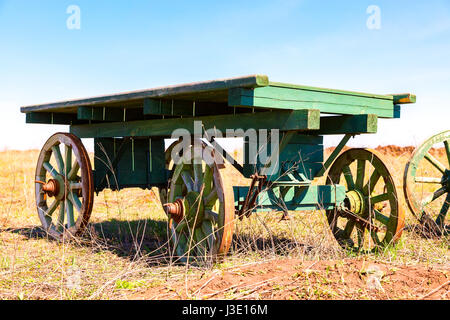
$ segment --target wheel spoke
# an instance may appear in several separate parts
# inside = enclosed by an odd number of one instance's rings
[[[54,200],[53,202],[48,209],[46,213],[47,216],[51,217],[54,212],[58,207],[60,203],[60,201],[58,200]]]
[[[358,159],[357,162],[357,176],[356,180],[355,185],[357,189],[362,190],[364,181],[365,171],[366,162],[367,161]]]
[[[214,246],[215,240],[215,236],[213,227],[213,223],[210,221],[204,221],[202,225],[202,229],[203,233],[207,236],[207,240],[209,249],[212,250]]]
[[[433,193],[433,194],[426,198],[425,199],[422,203],[422,206],[425,206],[429,204],[440,197],[444,194],[446,193],[446,189],[447,188],[443,187]]]
[[[378,221],[387,226],[389,222],[389,217],[388,217],[384,215],[379,211],[375,209],[373,210],[374,216],[374,218]]]
[[[358,244],[358,248],[361,250],[363,247],[364,243],[364,239],[365,237],[364,236],[365,230],[358,227],[357,228],[357,234]]]
[[[76,176],[80,168],[80,166],[78,162],[79,161],[75,161],[68,175],[68,179],[71,180],[72,180],[77,177]]]
[[[444,143],[445,148],[448,162],[450,168],[450,145],[449,140],[445,140]]]
[[[184,220],[182,221],[177,225],[176,229],[175,229],[177,233],[178,233],[182,232],[187,225],[186,221]]]
[[[181,172],[181,176],[186,187],[189,193],[190,192],[194,191],[194,183],[192,178],[189,172],[185,170],[186,171]]]
[[[53,178],[57,178],[58,174],[57,170],[48,162],[45,162],[44,161],[43,166],[46,170]]]
[[[184,233],[179,233],[177,238],[176,245],[175,244],[176,248],[177,255],[181,257],[182,256],[186,254],[187,250],[188,240]]]
[[[82,187],[82,183],[74,182],[72,183],[70,183],[70,189],[73,190],[81,190],[83,186]]]
[[[204,216],[205,220],[207,220],[216,223],[218,221],[219,215],[216,213],[210,210],[205,210]]]
[[[436,221],[437,225],[441,227],[444,226],[445,218],[449,209],[450,205],[450,193],[448,193],[446,198],[441,209]]]
[[[203,183],[203,173],[202,164],[195,164],[193,165],[194,177],[194,191],[198,192],[202,191],[200,190]]]
[[[344,172],[344,177],[346,181],[348,189],[349,190],[353,190],[355,189],[355,185],[351,171],[349,166],[345,166],[342,168],[343,174]]]
[[[75,224],[74,217],[73,206],[72,202],[68,201],[67,200],[66,206],[67,220],[68,228],[70,228],[74,226]]]
[[[59,146],[58,144],[57,146],[53,146],[52,149],[60,174],[63,175],[64,175],[64,163]]]
[[[218,197],[217,189],[214,188],[205,198],[204,196],[204,205],[207,207],[213,206],[216,201],[217,201]]]
[[[376,244],[377,245],[379,245],[381,242],[377,233],[378,232],[372,231],[370,231],[370,234],[372,238]]]
[[[60,204],[59,210],[59,214],[57,222],[57,228],[60,232],[61,231],[64,229],[64,225],[65,209],[65,203],[62,201]]]
[[[344,231],[344,235],[346,238],[350,238],[356,223],[356,221],[352,219],[349,219],[345,227]]]
[[[442,173],[444,173],[446,169],[444,165],[443,165],[434,157],[429,153],[426,153],[425,155],[425,159],[426,159],[436,168]]]
[[[207,241],[208,237],[203,233],[202,228],[196,228],[194,231],[194,241],[193,248],[195,245],[195,250],[197,254],[197,256],[201,257],[205,257],[207,253]]]
[[[204,190],[204,195],[209,195],[212,189],[213,172],[212,171],[213,169],[207,165],[206,165],[204,174],[203,178]]]
[[[65,172],[64,173],[66,177],[69,177],[69,173],[71,172],[72,166],[72,147],[68,145],[65,145],[65,169],[64,167]]]
[[[69,195],[69,199],[70,201],[75,207],[78,212],[80,212],[82,207],[82,204],[79,198],[75,193],[71,192]]]
[[[441,178],[427,177],[416,177],[415,180],[416,183],[420,183],[435,184],[441,184],[442,180]]]
[[[382,194],[377,196],[372,197],[371,199],[371,203],[372,205],[377,203],[389,200],[389,194],[387,193]]]
[[[365,187],[364,185],[363,194],[368,195],[372,193],[381,176],[378,170],[375,170],[371,176],[368,183],[367,183]]]

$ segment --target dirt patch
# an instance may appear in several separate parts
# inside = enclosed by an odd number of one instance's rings
[[[449,268],[423,265],[407,266],[395,266],[391,264],[361,259],[348,259],[337,261],[328,261],[308,262],[292,259],[286,259],[253,264],[225,269],[217,269],[199,276],[189,275],[183,279],[173,282],[169,281],[158,287],[154,287],[142,292],[135,293],[128,298],[133,299],[270,299],[288,300],[293,299],[448,299],[449,287]]]

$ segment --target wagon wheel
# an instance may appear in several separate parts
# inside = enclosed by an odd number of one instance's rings
[[[51,237],[60,240],[67,237],[80,235],[87,225],[93,206],[94,193],[92,168],[87,152],[79,138],[71,134],[63,133],[58,133],[49,138],[43,147],[39,156],[36,169],[35,195],[38,214],[44,229]],[[64,156],[60,153],[63,145]]]
[[[443,231],[448,233],[448,227],[445,222],[447,213],[450,205],[450,130],[434,136],[426,141],[416,149],[406,167],[404,175],[404,192],[409,208],[414,215],[424,226],[429,231],[436,235],[441,235]],[[444,151],[440,154],[438,149],[444,147]]]
[[[328,185],[340,184],[346,186],[346,198],[343,206],[334,210],[326,210],[327,218],[334,236],[343,248],[358,251],[369,251],[396,243],[400,237],[404,226],[404,213],[399,204],[395,186],[389,171],[382,161],[380,156],[374,151],[366,149],[350,149],[339,156],[330,169],[327,181]]]
[[[215,258],[224,256],[230,248],[233,234],[235,210],[234,203],[234,195],[231,185],[225,183],[224,178],[225,166],[209,160],[214,159],[214,150],[199,140],[201,148],[201,155],[195,157],[195,161],[190,160],[194,152],[194,145],[189,146],[185,152],[182,163],[174,165],[172,178],[170,179],[167,197],[167,202],[164,207],[169,219],[170,238],[173,245],[173,255],[180,257],[181,261],[186,262],[189,257],[202,258],[210,257]]]

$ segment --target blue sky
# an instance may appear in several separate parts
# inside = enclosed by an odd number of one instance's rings
[[[392,93],[412,92],[418,95],[418,104],[404,106],[401,119],[380,121],[379,134],[356,137],[351,145],[374,147],[380,144],[416,145],[432,134],[449,129],[450,103],[446,102],[450,88],[450,0],[406,1],[401,0],[391,1],[334,1],[293,0],[275,1],[201,1],[43,0],[39,1],[19,0],[0,0],[0,106],[2,113],[0,120],[0,148],[18,149],[39,148],[52,132],[67,131],[67,127],[25,125],[25,118],[19,111],[20,106],[180,83],[254,74],[266,74],[274,81],[385,94]],[[65,11],[70,4],[81,8],[81,30],[69,30],[65,24],[69,16]],[[381,30],[369,30],[365,24],[369,16],[365,10],[371,5],[377,5],[381,10]],[[336,139],[330,139],[328,143],[333,144]]]

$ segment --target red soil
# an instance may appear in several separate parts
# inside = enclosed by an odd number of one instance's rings
[[[152,288],[133,294],[130,299],[277,299],[281,300],[292,299],[448,299],[450,283],[448,278],[449,268],[442,268],[421,265],[411,266],[397,266],[381,262],[349,259],[338,261],[303,262],[295,259],[283,259],[253,264],[245,266],[213,271],[200,277],[191,275],[178,281],[169,281],[164,285]],[[378,270],[380,280],[375,280],[372,270]],[[379,286],[370,285],[373,281],[378,282]]]

